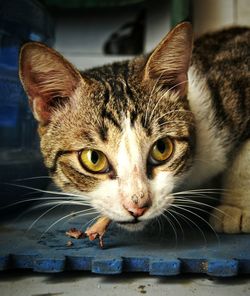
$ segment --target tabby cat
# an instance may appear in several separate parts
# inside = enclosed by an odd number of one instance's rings
[[[231,28],[202,36],[193,43],[192,26],[186,22],[176,25],[149,55],[137,57],[128,61],[119,62],[80,72],[59,53],[40,43],[26,43],[22,48],[20,54],[20,78],[27,94],[35,117],[39,123],[39,133],[41,140],[41,149],[47,167],[55,182],[63,191],[82,196],[82,199],[88,201],[101,215],[106,216],[129,230],[141,230],[151,220],[159,216],[172,207],[182,193],[189,192],[218,175],[223,174],[223,187],[220,205],[211,214],[210,223],[216,231],[229,233],[250,232],[250,133],[249,58],[250,30],[246,28]]]

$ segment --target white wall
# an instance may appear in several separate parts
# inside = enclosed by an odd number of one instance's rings
[[[197,35],[199,35],[205,32],[232,25],[246,25],[250,26],[250,0],[204,0],[206,1],[198,0],[193,0],[193,11],[194,25],[194,29]]]

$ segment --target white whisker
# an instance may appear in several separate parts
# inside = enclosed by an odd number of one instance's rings
[[[187,220],[197,228],[202,235],[202,236],[204,240],[205,244],[207,244],[207,240],[205,235],[202,229],[193,221],[189,218],[187,217],[183,214],[176,211],[172,209],[169,209],[169,211],[170,211],[177,215],[178,216],[182,217],[185,221]]]
[[[180,203],[176,204],[182,208],[188,208],[203,212],[210,215],[211,216],[212,216],[219,220],[218,216],[215,215],[209,211],[205,210],[200,207],[197,207],[193,206]]]
[[[166,216],[168,215],[165,215],[164,213],[162,214],[165,219],[166,219],[173,230],[175,238],[175,246],[177,246],[178,242],[178,237],[177,232],[173,223],[171,219],[169,219],[171,218]]]
[[[182,217],[180,214],[178,218],[182,219],[190,228],[194,229],[193,225],[189,223],[189,221],[183,217],[186,217],[183,215]],[[174,215],[178,216],[179,213],[173,210],[173,207],[172,209],[171,207],[167,209],[168,213],[172,212],[175,213],[171,215],[175,216]],[[178,220],[177,217],[176,219]]]
[[[30,180],[43,179],[52,179],[52,177],[48,176],[37,176],[33,177],[23,178],[14,179],[13,182],[18,182]]]
[[[201,220],[212,230],[216,237],[218,242],[220,241],[219,238],[218,234],[216,232],[209,222],[201,216],[196,213],[189,210],[185,208],[176,206],[177,205],[172,204],[171,206],[172,206],[187,212],[191,214],[192,215],[196,216],[197,218]]]
[[[174,195],[178,195],[194,193],[210,193],[214,194],[212,193],[218,194],[222,192],[227,191],[227,190],[219,188],[206,188],[202,189],[194,189],[185,191],[181,191],[172,193]]]
[[[171,215],[171,216],[176,222],[181,230],[182,234],[182,237],[184,241],[185,236],[183,228],[181,224],[178,220],[171,212],[171,210],[170,212],[167,208],[166,212],[170,215]]]
[[[152,118],[157,107],[161,101],[164,97],[165,96],[167,95],[169,91],[170,91],[176,87],[187,82],[188,82],[188,80],[184,80],[186,81],[183,81],[173,86],[166,91],[158,100],[153,109],[149,118],[149,120],[150,122]]]
[[[90,197],[81,194],[81,195],[71,193],[61,192],[46,190],[44,190],[28,186],[16,184],[6,183],[4,184],[8,185],[21,188],[33,190],[36,192],[38,192],[50,194],[59,195],[79,197],[85,198],[89,198]]]
[[[84,227],[88,228],[90,224],[94,224],[94,220],[95,221],[101,217],[101,215],[98,213],[100,212],[95,212],[99,214],[99,215],[98,215],[95,217],[91,219],[83,225],[83,228],[86,228]],[[76,217],[80,217],[84,215],[81,214],[77,214]]]
[[[79,205],[79,203],[71,202],[65,201],[67,202],[49,202],[41,205],[37,205],[27,210],[26,213],[30,211],[33,211],[38,209],[42,207],[45,207],[52,206],[38,217],[31,225],[28,229],[28,231],[43,217],[55,209],[60,206],[69,205]],[[89,211],[93,210],[93,208],[89,208],[84,210],[82,211]]]
[[[156,220],[158,224],[159,228],[159,234],[161,237],[162,231],[162,227],[161,222],[159,217],[156,217]]]
[[[18,201],[2,207],[0,207],[0,209],[4,209],[12,207],[26,203],[31,202],[47,201],[48,200],[68,201],[68,202],[72,201],[79,202],[79,205],[90,205],[91,203],[85,200],[83,200],[79,197],[80,198],[73,197],[75,198],[71,198],[67,196],[61,196],[57,197],[44,197],[34,198]],[[41,204],[42,206],[42,203]]]
[[[221,213],[222,214],[227,216],[231,218],[231,216],[230,216],[225,212],[221,210],[214,206],[210,205],[206,203],[201,202],[192,200],[190,198],[189,200],[183,199],[183,200],[178,198],[177,200],[175,200],[174,204],[178,204],[182,204],[184,201],[187,205],[187,203],[199,204],[198,205],[210,208],[211,209],[213,209]],[[181,202],[179,203],[178,200],[179,200]]]
[[[152,99],[152,96],[156,88],[156,87],[160,80],[163,74],[160,74],[160,75],[157,79],[153,87],[149,96],[149,98],[146,109],[145,115],[144,126],[146,126],[147,125],[148,113],[149,110],[148,110],[150,103]]]
[[[189,110],[171,110],[173,111],[169,111],[160,116],[155,119],[157,121],[163,117],[170,114],[175,113],[181,113],[181,112],[185,113],[189,113],[193,114],[193,112]]]
[[[195,126],[195,124],[188,122],[184,120],[169,120],[164,122],[163,122],[158,125],[159,126],[161,126],[174,123],[175,125],[177,122],[178,126],[180,126],[179,122],[180,123],[183,125]]]
[[[62,221],[68,218],[68,217],[75,216],[77,214],[81,213],[85,213],[85,215],[83,216],[92,215],[96,213],[100,213],[97,211],[88,212],[86,213],[87,210],[82,210],[80,211],[79,211],[72,213],[66,215],[58,219],[54,222],[45,230],[41,236],[41,237],[43,236],[52,228],[57,224]]]

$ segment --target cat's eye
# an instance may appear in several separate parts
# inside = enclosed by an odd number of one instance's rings
[[[105,173],[109,171],[109,163],[105,154],[98,150],[90,149],[84,149],[79,152],[79,159],[82,166],[87,170],[93,173]]]
[[[160,139],[156,141],[151,150],[149,156],[149,162],[152,164],[157,165],[169,159],[173,152],[173,143],[171,139],[167,137],[166,138]]]

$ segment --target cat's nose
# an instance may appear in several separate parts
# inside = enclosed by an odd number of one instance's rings
[[[122,201],[122,204],[125,210],[131,215],[136,218],[140,217],[149,209],[151,205],[151,201],[149,193],[141,191],[142,192],[133,193],[133,194],[129,196],[125,196]]]
[[[134,217],[137,218],[143,215],[147,210],[150,206],[150,200],[147,198],[150,197],[146,194],[142,192],[141,192],[137,194],[133,194],[131,197],[130,202],[124,203],[123,205],[126,210]]]
[[[129,210],[127,209],[130,214],[134,217],[136,218],[142,216],[148,208],[149,207],[144,207],[140,208],[130,208]]]

